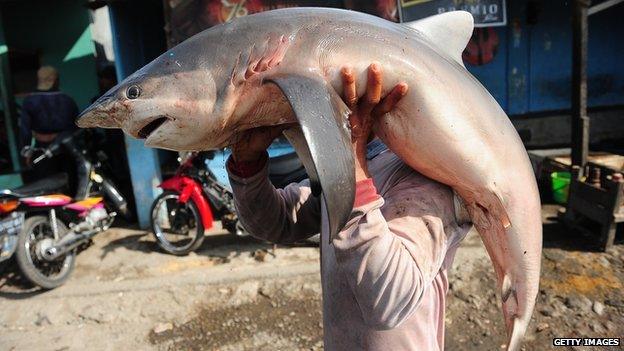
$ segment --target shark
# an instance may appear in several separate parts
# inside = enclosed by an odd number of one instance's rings
[[[289,124],[284,132],[308,171],[314,195],[323,197],[332,237],[343,228],[352,210],[354,199],[354,158],[350,143],[349,110],[342,100],[341,68],[348,64],[356,72],[360,96],[364,94],[367,67],[377,61],[384,70],[384,94],[400,81],[408,83],[409,91],[393,110],[375,122],[374,129],[377,136],[408,165],[421,174],[449,186],[458,194],[483,242],[494,268],[508,337],[507,350],[518,350],[532,315],[539,286],[542,241],[541,204],[534,174],[525,148],[507,115],[488,91],[463,65],[461,55],[473,32],[473,17],[465,11],[449,12],[408,23],[395,23],[373,16],[353,11],[321,8],[289,8],[270,11],[239,18],[203,31],[167,51],[111,89],[80,114],[77,124],[81,127],[120,128],[133,137],[144,140],[146,146],[180,151],[217,149],[229,146],[245,131],[251,128]]]

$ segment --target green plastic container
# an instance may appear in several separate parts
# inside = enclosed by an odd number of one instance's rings
[[[569,187],[571,179],[571,172],[553,172],[551,175],[551,182],[554,201],[560,204],[564,204],[567,203],[569,192]]]

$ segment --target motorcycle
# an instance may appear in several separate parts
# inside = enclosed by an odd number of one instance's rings
[[[154,236],[159,247],[166,252],[175,255],[186,255],[200,247],[204,239],[204,231],[212,228],[214,217],[220,217],[222,227],[232,234],[240,236],[246,236],[247,232],[238,219],[235,208],[233,195],[228,185],[215,174],[205,163],[215,157],[215,151],[207,152],[193,152],[188,154],[183,158],[179,158],[180,164],[174,176],[162,182],[159,187],[164,191],[154,201],[151,208],[151,225]],[[298,182],[308,177],[304,168],[295,153],[290,153],[271,158],[269,162],[269,178],[276,187],[282,187],[293,182]]]
[[[32,283],[46,289],[53,289],[63,284],[70,276],[75,264],[75,258],[79,249],[88,244],[95,235],[110,228],[117,214],[131,217],[125,199],[110,180],[102,173],[102,154],[92,162],[86,148],[79,147],[75,140],[77,133],[57,137],[56,141],[47,148],[24,148],[22,155],[30,157],[37,155],[31,163],[35,165],[66,151],[76,162],[78,177],[76,193],[74,197],[67,196],[68,182],[67,174],[57,174],[14,189],[7,189],[0,191],[0,262],[15,255],[21,273]]]

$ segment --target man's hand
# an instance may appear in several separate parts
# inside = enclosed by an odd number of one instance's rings
[[[349,118],[351,129],[352,139],[352,143],[355,159],[355,170],[356,182],[370,177],[367,166],[367,145],[374,137],[372,127],[376,119],[391,111],[397,104],[407,93],[408,87],[406,83],[399,83],[384,97],[381,96],[382,86],[382,70],[378,63],[374,63],[369,66],[368,72],[366,93],[360,100],[357,95],[356,82],[355,74],[352,69],[348,67],[344,67],[341,71],[343,83],[343,99],[352,112]]]
[[[276,138],[287,128],[291,126],[286,124],[275,126],[254,128],[241,133],[236,143],[233,144],[232,149],[232,155],[235,162],[254,162],[259,160],[275,138]]]
[[[352,112],[349,118],[352,136],[352,142],[356,165],[356,182],[369,177],[366,161],[366,146],[372,137],[372,126],[375,119],[391,111],[407,91],[407,86],[404,82],[397,84],[390,93],[382,99],[381,95],[382,85],[382,73],[379,64],[372,63],[368,69],[367,90],[361,101],[356,94],[355,75],[352,69],[347,67],[342,69],[343,91],[343,99]],[[254,162],[259,160],[275,138],[292,125],[278,125],[280,126],[261,127],[248,130],[240,134],[237,141],[232,146],[232,155],[235,162]]]

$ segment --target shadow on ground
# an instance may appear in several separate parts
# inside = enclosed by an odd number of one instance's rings
[[[0,263],[0,297],[8,299],[23,299],[38,295],[47,291],[34,286],[20,274],[19,267],[14,258],[8,260]]]
[[[543,207],[543,248],[557,248],[568,251],[599,252],[599,234],[591,235],[585,232],[576,231],[569,228],[557,219],[557,212],[563,207],[546,203]],[[624,226],[619,224],[615,240],[615,245],[620,245],[624,243]],[[591,223],[584,224],[594,233],[598,233],[599,229],[596,224],[593,228]]]

